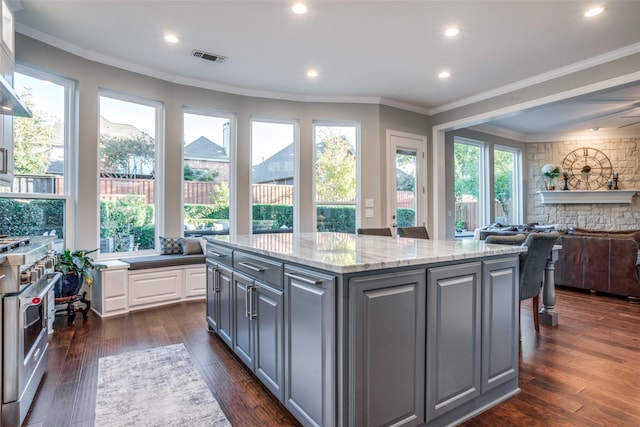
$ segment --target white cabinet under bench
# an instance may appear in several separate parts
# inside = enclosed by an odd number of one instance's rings
[[[131,311],[189,300],[204,299],[206,292],[206,272],[204,256],[194,258],[184,256],[180,260],[177,256],[174,262],[168,262],[174,265],[155,267],[153,261],[154,257],[145,257],[134,259],[118,260],[102,262],[107,267],[94,273],[94,283],[91,290],[92,296],[92,309],[98,314],[103,317],[126,313]],[[169,257],[162,258],[155,257],[167,261]]]

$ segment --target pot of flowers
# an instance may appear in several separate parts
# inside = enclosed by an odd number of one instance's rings
[[[560,167],[555,165],[550,164],[546,164],[540,169],[543,175],[545,180],[545,186],[546,190],[555,190],[555,179],[559,177],[561,173]]]
[[[100,269],[105,267],[104,265],[95,263],[93,259],[88,255],[97,251],[97,249],[91,250],[77,250],[73,251],[66,249],[62,252],[57,254],[57,259],[54,270],[63,273],[61,280],[57,282],[55,292],[55,298],[62,298],[77,295],[84,282],[89,286],[93,283],[93,278],[92,274],[94,269]]]

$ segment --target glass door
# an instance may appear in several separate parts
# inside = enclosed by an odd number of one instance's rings
[[[388,168],[389,174],[388,197],[388,211],[390,215],[389,225],[395,233],[397,227],[405,227],[421,225],[425,225],[425,195],[423,179],[424,173],[424,145],[426,141],[425,137],[392,131],[388,131],[389,163]]]

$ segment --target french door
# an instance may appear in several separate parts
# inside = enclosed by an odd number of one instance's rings
[[[388,214],[388,226],[392,228],[395,236],[397,227],[403,227],[421,225],[426,225],[425,164],[425,158],[424,153],[426,145],[426,136],[411,134],[387,129],[387,158],[388,184],[387,188]]]

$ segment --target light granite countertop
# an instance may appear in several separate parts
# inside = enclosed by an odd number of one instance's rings
[[[210,242],[283,260],[342,274],[363,271],[465,260],[520,253],[526,251],[526,247],[495,244],[488,244],[483,241],[470,239],[442,240],[385,237],[381,236],[358,235],[343,233],[320,232],[316,233],[285,233],[206,237]]]

